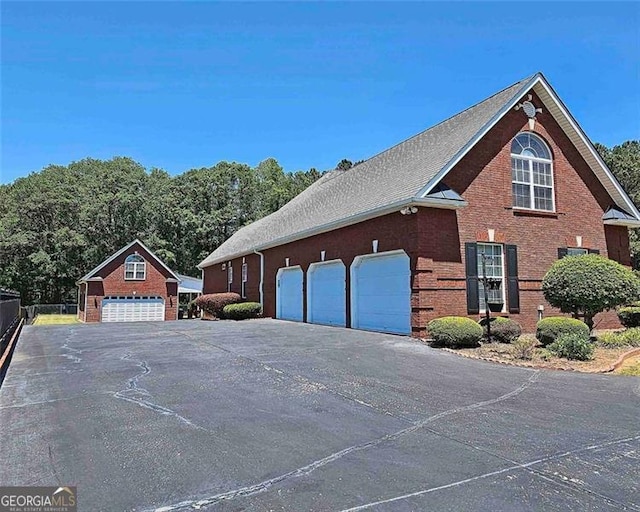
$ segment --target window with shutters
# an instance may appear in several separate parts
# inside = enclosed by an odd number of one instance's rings
[[[490,302],[501,302],[506,304],[505,287],[504,256],[502,244],[477,243],[477,274],[479,278],[487,277],[499,280],[499,286],[495,289],[488,289],[488,297]],[[479,308],[481,313],[485,313],[486,309],[483,284],[480,279],[478,288],[479,294]],[[483,274],[483,255],[484,261],[485,274]]]
[[[544,141],[534,133],[526,132],[520,134],[513,140],[511,148],[513,206],[519,208],[548,211],[555,211],[552,159],[551,153]]]
[[[572,256],[588,254],[588,250],[584,248],[574,248],[568,247],[567,250],[567,254],[568,256]]]
[[[125,280],[145,280],[146,276],[146,263],[143,257],[138,254],[132,254],[126,258],[125,263]]]

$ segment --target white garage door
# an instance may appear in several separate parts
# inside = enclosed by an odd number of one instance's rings
[[[299,321],[303,321],[303,273],[300,267],[279,268],[276,279],[276,317],[280,319]]]
[[[102,302],[102,309],[101,322],[123,322],[146,321],[163,321],[165,310],[164,300],[160,297],[150,296],[131,296],[127,297],[105,297]]]
[[[411,317],[410,260],[406,253],[399,251],[357,257],[351,267],[351,294],[352,328],[400,334],[411,334]]]
[[[344,264],[339,260],[327,262],[311,264],[307,273],[307,321],[311,323],[340,326],[346,326],[346,272]]]

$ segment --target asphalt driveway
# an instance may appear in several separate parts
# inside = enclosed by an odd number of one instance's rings
[[[223,511],[468,510],[640,510],[640,378],[539,371],[475,361],[436,350],[404,337],[268,320],[237,322],[196,321],[27,327],[22,334],[0,394],[0,484],[5,485],[78,485],[79,510],[219,510]]]

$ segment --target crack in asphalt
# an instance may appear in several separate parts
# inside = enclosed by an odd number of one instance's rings
[[[320,382],[315,381],[301,375],[287,372],[276,368],[265,363],[259,360],[245,355],[239,354],[229,349],[211,342],[203,341],[192,336],[188,333],[183,331],[172,330],[172,332],[185,336],[195,343],[200,343],[217,349],[239,359],[248,361],[264,369],[296,380],[305,384],[309,384],[317,388],[347,400],[369,408],[378,412],[409,424],[413,424],[415,420],[412,420],[396,413],[391,412],[381,407],[370,404],[348,394],[332,388]]]
[[[521,469],[528,470],[534,466],[568,457],[577,454],[604,448],[626,442],[635,441],[640,439],[640,435],[618,439],[594,445],[585,446],[553,455],[541,458],[525,463],[519,464],[517,463],[505,468],[473,477],[443,485],[373,502],[342,510],[341,512],[356,512],[367,509],[396,502],[402,500],[423,495],[441,490],[457,487],[471,482],[512,471]],[[634,504],[621,504],[603,496],[592,493],[616,504],[639,510]]]
[[[537,370],[521,385],[512,391],[495,398],[478,402],[465,406],[458,407],[436,414],[415,422],[411,426],[364,443],[354,445],[315,461],[307,465],[253,485],[243,487],[196,500],[186,500],[178,503],[149,510],[156,512],[173,512],[190,508],[197,509],[215,504],[225,500],[232,500],[236,498],[249,496],[263,492],[274,485],[290,479],[305,476],[319,468],[338,460],[350,454],[368,449],[389,441],[395,440],[422,428],[429,423],[448,416],[494,404],[507,400],[520,394],[537,381],[541,371]]]
[[[153,396],[145,389],[139,386],[138,381],[143,377],[151,373],[151,369],[146,361],[139,361],[135,364],[143,371],[130,378],[127,382],[127,387],[114,393],[113,396],[118,399],[135,404],[146,409],[168,416],[172,416],[188,426],[208,432],[208,430],[194,423],[187,418],[170,409],[153,402],[149,399]],[[127,362],[131,357],[131,353],[125,353],[120,359]]]
[[[542,470],[527,467],[526,470],[532,474],[559,486],[576,490],[596,496],[601,499],[617,506],[625,508],[626,504],[620,502],[615,499],[603,494],[599,494],[591,489],[579,485],[573,479],[555,478],[554,475],[550,475]],[[473,444],[464,440],[453,437],[429,427],[425,427],[425,430],[433,434],[464,446],[473,449],[515,465],[520,465],[521,463],[515,460]],[[623,439],[618,442],[623,442],[628,439]],[[629,438],[634,440],[637,438]]]
[[[82,358],[78,356],[83,353],[83,351],[69,346],[72,337],[76,333],[72,330],[66,338],[64,343],[61,347],[61,349],[71,352],[66,354],[61,354],[62,357],[72,360],[76,365],[82,361]]]

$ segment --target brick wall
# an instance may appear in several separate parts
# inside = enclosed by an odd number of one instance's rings
[[[466,315],[466,303],[464,259],[464,243],[472,241],[488,241],[488,229],[495,229],[496,242],[517,245],[520,294],[520,314],[511,315],[528,331],[535,329],[538,305],[544,305],[546,317],[557,313],[544,300],[541,290],[542,277],[557,258],[559,247],[576,246],[576,237],[581,236],[584,247],[598,249],[600,253],[626,265],[630,265],[628,231],[623,227],[605,226],[600,217],[612,202],[604,188],[551,115],[544,110],[538,117],[533,131],[544,139],[552,151],[556,212],[552,214],[538,214],[515,211],[512,207],[510,140],[521,131],[529,131],[528,120],[522,111],[511,111],[462,159],[445,179],[446,183],[466,199],[470,205],[456,213],[424,209],[420,210],[420,254],[425,260],[422,265],[428,269],[421,272],[420,280],[425,282],[420,303],[420,326],[435,317],[445,314]],[[620,326],[614,313],[596,317],[600,328]],[[535,106],[542,105],[541,101],[532,93]]]
[[[494,230],[496,242],[516,245],[518,249],[520,313],[511,315],[527,332],[535,329],[539,305],[545,305],[545,317],[558,313],[544,301],[541,291],[541,280],[558,255],[558,247],[577,246],[576,236],[582,237],[583,245],[626,265],[631,264],[627,228],[602,225],[601,215],[611,203],[608,194],[550,114],[544,111],[537,118],[534,131],[546,141],[552,151],[556,212],[551,214],[516,211],[512,207],[510,146],[514,136],[529,129],[528,120],[522,111],[511,111],[457,164],[444,181],[466,199],[470,206],[459,210],[420,208],[417,215],[403,216],[398,212],[271,249],[265,250],[264,295],[265,316],[275,316],[275,287],[277,270],[284,265],[287,257],[291,266],[298,265],[306,272],[310,263],[320,261],[320,251],[326,251],[325,260],[342,259],[348,270],[356,255],[372,253],[372,240],[379,240],[378,253],[402,248],[411,258],[412,280],[412,329],[415,336],[423,336],[429,319],[447,315],[467,316],[464,247],[465,242],[489,241],[488,229]],[[204,293],[227,291],[227,274],[216,264],[204,270]],[[258,287],[260,268],[259,257],[254,254],[246,257],[249,270],[248,300],[259,300]],[[615,313],[596,316],[599,328],[618,327]],[[230,290],[240,293],[240,259],[232,260],[235,278]],[[350,283],[347,269],[347,326],[350,318],[349,303]],[[542,102],[532,93],[535,106]],[[306,282],[305,278],[304,308],[306,316]]]
[[[131,248],[97,272],[96,276],[103,277],[101,282],[88,281],[87,307],[80,319],[87,322],[99,322],[101,318],[101,311],[102,299],[106,296],[161,296],[165,302],[165,320],[176,320],[178,307],[178,284],[166,282],[167,278],[172,278],[171,274],[164,268],[148,253],[142,247],[135,244]],[[124,280],[124,262],[127,257],[137,251],[146,261],[146,280]]]

